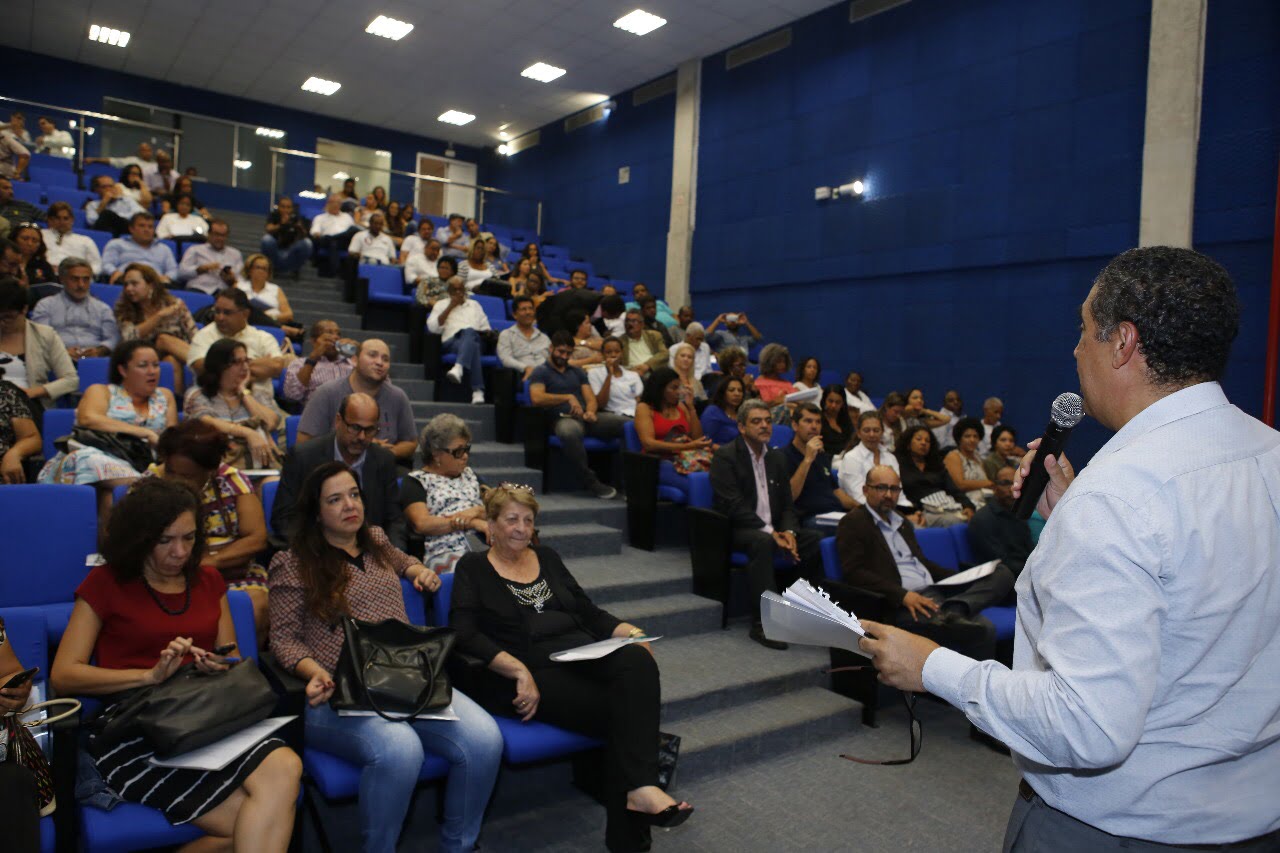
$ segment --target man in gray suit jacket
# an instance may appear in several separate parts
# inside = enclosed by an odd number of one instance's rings
[[[373,442],[379,427],[379,409],[375,400],[367,394],[353,392],[341,401],[330,432],[293,447],[286,458],[271,515],[272,526],[277,535],[288,537],[294,520],[296,499],[308,474],[327,461],[341,461],[352,467],[362,488],[367,523],[382,527],[393,545],[404,550],[406,546],[406,534],[403,516],[399,503],[396,462],[391,452]]]

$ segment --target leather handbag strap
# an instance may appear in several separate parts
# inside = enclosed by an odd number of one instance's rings
[[[72,698],[58,698],[44,701],[33,705],[19,712],[14,712],[13,716],[19,718],[18,722],[29,728],[33,728],[53,724],[76,714],[80,712],[82,705],[80,701]],[[20,718],[38,711],[61,706],[66,706],[67,710],[42,720],[36,720],[24,723]]]
[[[394,722],[413,721],[424,711],[431,700],[437,676],[437,668],[432,665],[429,655],[422,655],[426,660],[426,667],[430,677],[420,694],[417,707],[405,716],[399,717],[392,716],[377,705],[373,695],[367,688],[367,673],[369,669],[375,662],[371,660],[366,662],[364,666],[360,671],[361,686],[366,700],[373,711],[386,720]]]

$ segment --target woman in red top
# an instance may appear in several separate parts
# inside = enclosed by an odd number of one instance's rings
[[[196,497],[185,485],[149,478],[136,484],[112,512],[102,552],[109,565],[94,567],[78,589],[73,611],[52,667],[51,684],[59,694],[100,696],[108,706],[133,690],[163,683],[187,662],[205,672],[226,669],[225,660],[207,650],[234,642],[234,630],[222,578],[216,570],[198,565],[205,544]],[[192,850],[220,849],[286,851],[291,834],[301,771],[300,759],[277,738],[263,740],[219,772],[164,768],[147,764],[152,750],[138,737],[94,759],[105,783],[124,800],[158,808],[173,825],[191,822],[211,837],[187,845]]]
[[[792,360],[788,350],[784,345],[774,343],[764,347],[760,354],[760,375],[755,382],[755,386],[764,402],[771,407],[784,402],[785,396],[796,391],[795,386],[780,375],[792,368]]]
[[[636,407],[635,422],[636,432],[645,453],[659,456],[673,465],[662,465],[659,471],[659,482],[682,490],[688,487],[682,480],[671,478],[697,471],[709,471],[711,454],[714,448],[711,440],[703,436],[701,422],[696,413],[691,392],[687,386],[682,385],[680,377],[671,367],[662,367],[651,372],[646,379],[641,397]]]

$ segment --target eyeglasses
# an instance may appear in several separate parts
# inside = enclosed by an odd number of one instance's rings
[[[518,484],[506,481],[499,483],[499,488],[511,491],[519,491],[533,493],[534,491],[533,487],[525,484]]]
[[[379,425],[363,426],[351,423],[342,418],[342,422],[346,429],[358,435],[365,435],[371,437],[375,436],[379,429]]]
[[[866,485],[865,488],[880,494],[892,494],[894,495],[902,493],[902,487],[898,485],[876,484],[874,485]]]
[[[472,446],[470,443],[457,448],[449,449],[447,452],[455,459],[460,460],[471,453]]]

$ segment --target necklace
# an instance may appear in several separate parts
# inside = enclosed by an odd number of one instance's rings
[[[184,603],[181,609],[173,610],[166,606],[145,576],[143,575],[143,582],[150,596],[157,606],[165,613],[170,616],[178,616],[184,614],[189,608],[191,601],[191,589],[189,581],[186,583],[184,591],[185,595]]]
[[[508,582],[507,586],[520,604],[533,607],[537,613],[542,613],[545,605],[553,596],[544,578],[531,585],[523,588]]]

